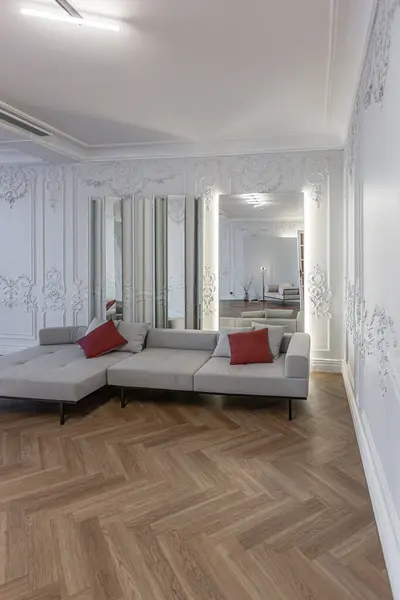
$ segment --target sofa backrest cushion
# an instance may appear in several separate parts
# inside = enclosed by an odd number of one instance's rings
[[[265,317],[269,319],[275,318],[284,319],[291,319],[295,318],[294,311],[289,309],[267,309],[265,312]]]
[[[280,350],[280,354],[286,354],[291,340],[293,335],[293,333],[284,333],[281,343]]]
[[[252,311],[247,311],[241,312],[241,317],[244,318],[265,318],[266,314],[265,315],[266,311],[264,310],[256,310]]]
[[[284,326],[266,325],[260,324],[253,322],[253,330],[259,330],[264,328],[268,328],[269,332],[268,339],[272,355],[274,359],[278,359],[280,354],[280,350],[281,344],[283,337],[286,328]]]
[[[217,344],[217,332],[194,330],[183,330],[165,329],[151,328],[148,334],[146,348],[165,348],[187,350],[201,350],[213,352]]]
[[[279,318],[266,319],[268,318],[262,319],[255,318],[251,319],[241,319],[237,318],[235,324],[236,327],[252,327],[252,323],[257,323],[265,325],[280,326],[286,326],[286,333],[295,333],[297,329],[297,324],[295,319],[277,319]]]
[[[87,330],[87,326],[68,326],[64,327],[57,327],[47,328],[39,330],[39,343],[41,346],[50,345],[75,344],[77,340],[86,335]]]
[[[251,332],[253,328],[249,327],[241,328],[236,327],[234,328],[225,328],[220,331],[218,335],[218,342],[216,347],[213,353],[213,357],[226,358],[230,358],[231,354],[229,338],[228,339],[229,334],[246,333]]]
[[[141,352],[144,347],[147,334],[150,328],[150,323],[133,323],[121,320],[123,321],[117,321],[116,324],[118,331],[127,341],[127,343],[119,348],[118,351],[137,353]]]

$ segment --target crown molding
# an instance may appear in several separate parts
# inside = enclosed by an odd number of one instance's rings
[[[103,145],[88,145],[54,128],[47,124],[19,111],[0,101],[0,107],[17,112],[22,119],[28,119],[51,132],[49,137],[41,138],[32,134],[24,134],[22,138],[15,141],[11,139],[0,143],[0,150],[6,146],[10,150],[16,150],[32,157],[32,162],[36,160],[59,163],[78,162],[94,162],[126,160],[226,156],[234,156],[246,154],[263,154],[285,152],[308,151],[320,151],[336,149],[343,149],[344,143],[338,136],[329,134],[315,134],[273,137],[266,139],[228,139],[199,142],[181,141]],[[14,136],[22,136],[21,131],[16,127],[0,123],[0,130],[7,131]],[[16,154],[16,162],[19,162]],[[0,153],[0,163],[2,157]]]
[[[54,137],[44,139],[25,141],[20,141],[14,145],[11,141],[6,143],[11,155],[15,152],[16,162],[20,162],[17,151],[30,156],[33,163],[42,161],[59,163],[80,162],[99,162],[150,159],[185,158],[201,158],[219,156],[231,156],[269,154],[290,152],[343,150],[343,144],[329,136],[314,136],[300,139],[301,143],[293,144],[281,143],[272,144],[265,141],[254,141],[232,140],[205,143],[171,142],[155,144],[141,144],[127,145],[123,147],[115,146],[100,148],[80,146],[72,142]],[[0,142],[0,151],[5,147]],[[0,152],[0,163],[4,154]]]
[[[217,140],[206,142],[170,142],[105,146],[93,146],[89,148],[90,161],[124,160],[131,159],[152,159],[221,156],[232,156],[254,154],[264,154],[282,152],[288,152],[312,150],[321,150],[344,149],[343,141],[332,135],[318,134],[316,135],[274,138],[268,140],[236,139]]]

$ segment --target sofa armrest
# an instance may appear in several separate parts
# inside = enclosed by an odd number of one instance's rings
[[[286,354],[285,363],[285,376],[288,378],[308,379],[310,371],[310,350],[311,342],[309,334],[296,332],[292,337]]]
[[[296,320],[296,331],[299,332],[304,332],[304,311],[300,310],[297,315]]]
[[[86,334],[87,326],[67,326],[65,327],[52,327],[39,330],[39,344],[43,346],[46,345],[52,345],[73,344]]]

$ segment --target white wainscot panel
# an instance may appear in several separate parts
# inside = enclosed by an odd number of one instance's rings
[[[35,324],[37,305],[37,291],[34,279],[35,265],[34,248],[35,244],[34,225],[34,205],[32,200],[34,191],[34,183],[33,179],[27,179],[23,189],[24,195],[11,202],[0,201],[0,347],[29,345],[35,337]]]

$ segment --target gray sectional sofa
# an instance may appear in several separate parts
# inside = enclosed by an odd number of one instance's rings
[[[292,419],[292,398],[306,399],[308,394],[310,363],[310,336],[304,333],[285,334],[282,341],[279,358],[272,364],[255,364],[231,366],[229,358],[211,357],[219,339],[217,332],[188,330],[150,329],[144,350],[136,354],[119,350],[96,358],[86,359],[84,352],[75,342],[87,332],[85,327],[65,327],[40,330],[38,346],[0,357],[0,397],[32,399],[57,402],[60,406],[60,424],[64,423],[65,405],[77,402],[107,384],[121,388],[121,407],[126,405],[124,388],[141,388],[192,391],[202,393],[284,397],[289,399],[289,419]]]

